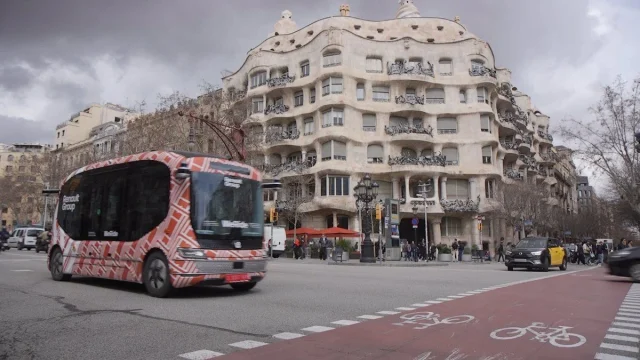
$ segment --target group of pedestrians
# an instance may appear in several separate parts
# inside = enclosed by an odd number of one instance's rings
[[[437,249],[435,244],[426,245],[423,238],[422,241],[417,244],[413,241],[409,242],[405,242],[402,247],[402,256],[401,256],[404,261],[412,261],[416,262],[421,261],[434,261],[436,258]]]
[[[296,237],[293,243],[293,251],[295,259],[304,259],[309,256],[308,251],[310,246],[314,244],[313,240],[308,239],[304,234],[302,237]],[[324,235],[322,235],[318,242],[319,250],[319,257],[322,261],[327,259],[328,248],[329,249],[333,247],[333,242]]]

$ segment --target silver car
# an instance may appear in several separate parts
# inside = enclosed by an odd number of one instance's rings
[[[25,249],[30,250],[36,247],[36,243],[38,235],[45,230],[42,228],[29,227],[27,228],[23,228],[15,229],[12,233],[10,237],[7,242],[7,246],[16,248],[19,250]]]

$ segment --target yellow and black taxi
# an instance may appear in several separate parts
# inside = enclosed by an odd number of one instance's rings
[[[558,267],[562,270],[567,270],[567,252],[561,245],[557,239],[545,237],[526,237],[518,242],[517,244],[506,252],[505,261],[508,271],[513,271],[514,268],[539,269],[546,271],[551,267]]]
[[[630,247],[613,252],[608,255],[607,262],[607,266],[611,275],[618,276],[631,277],[634,282],[640,282],[640,247]]]

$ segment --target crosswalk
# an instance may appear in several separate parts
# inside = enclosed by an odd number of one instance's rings
[[[618,311],[618,312],[601,345],[595,356],[595,360],[635,360],[640,358],[640,284],[633,284],[630,289]]]

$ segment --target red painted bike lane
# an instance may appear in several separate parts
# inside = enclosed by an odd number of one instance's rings
[[[596,269],[538,280],[496,289],[442,303],[429,305],[382,318],[298,338],[228,355],[223,358],[229,360],[254,359],[379,359],[449,360],[472,359],[495,360],[538,359],[593,359],[621,303],[630,287],[630,283],[613,280],[606,275],[604,269]]]

